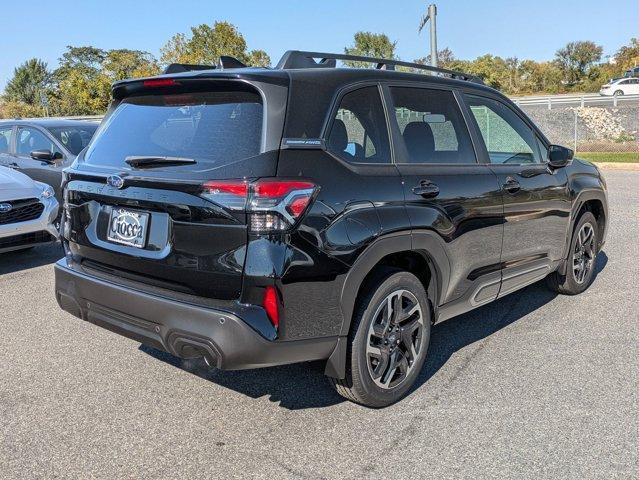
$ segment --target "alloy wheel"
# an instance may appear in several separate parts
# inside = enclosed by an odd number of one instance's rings
[[[585,223],[581,228],[578,233],[573,252],[573,272],[575,280],[578,284],[583,284],[586,280],[593,267],[596,255],[595,234],[593,226],[589,223]]]
[[[413,293],[407,290],[398,290],[388,295],[381,303],[376,310],[367,334],[366,360],[369,372],[375,384],[384,389],[395,388],[404,382],[414,366],[423,346],[424,316],[419,302]]]

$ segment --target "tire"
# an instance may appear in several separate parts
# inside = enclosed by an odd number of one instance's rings
[[[586,211],[579,219],[573,231],[569,252],[566,260],[567,266],[565,275],[561,275],[557,272],[550,274],[547,278],[547,283],[550,289],[559,293],[569,295],[574,295],[579,294],[586,290],[590,285],[594,277],[599,236],[597,221],[591,212]],[[587,269],[585,273],[579,268],[581,266]],[[584,241],[585,236],[588,240]],[[586,244],[585,248],[582,243]]]
[[[380,272],[369,285],[357,304],[348,341],[345,379],[330,379],[339,394],[351,401],[373,408],[384,407],[396,402],[405,396],[414,384],[424,364],[430,338],[431,322],[430,305],[422,283],[414,274],[400,270],[391,269]],[[402,310],[396,308],[401,300]],[[403,310],[404,316],[398,313]]]
[[[613,95],[617,97],[619,96],[623,96],[624,94],[625,93],[621,90],[616,90],[618,91],[615,91]]]

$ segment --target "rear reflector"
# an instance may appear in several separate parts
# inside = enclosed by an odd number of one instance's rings
[[[263,302],[263,306],[266,312],[269,319],[275,328],[278,329],[279,325],[279,311],[278,304],[277,291],[274,286],[267,286],[264,293]]]

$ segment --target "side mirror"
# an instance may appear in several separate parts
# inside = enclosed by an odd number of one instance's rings
[[[59,152],[52,152],[49,150],[35,150],[30,152],[31,158],[35,160],[39,160],[50,163],[54,162],[54,161],[62,158],[62,154]]]
[[[548,163],[550,167],[555,168],[561,168],[567,166],[573,158],[574,152],[570,149],[562,146],[556,145],[550,145],[548,149]]]

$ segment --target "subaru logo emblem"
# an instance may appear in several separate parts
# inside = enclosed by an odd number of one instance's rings
[[[107,178],[107,184],[112,187],[115,188],[121,189],[124,185],[124,179],[121,177],[117,175],[112,175]]]
[[[10,212],[13,208],[13,206],[9,203],[0,203],[0,213],[5,213]]]

